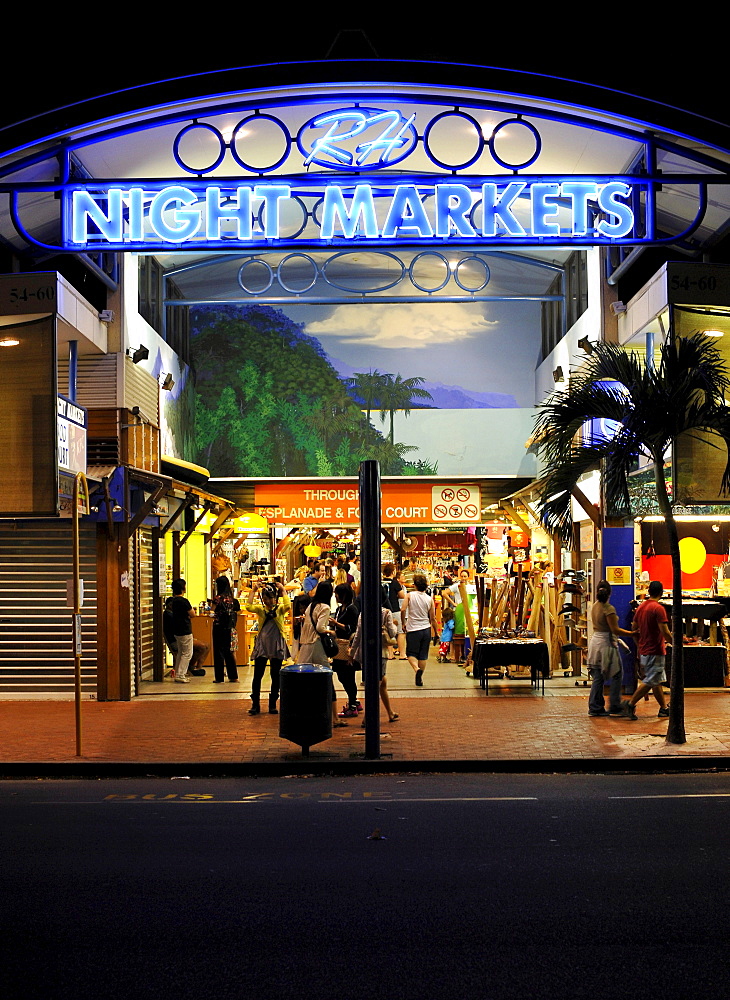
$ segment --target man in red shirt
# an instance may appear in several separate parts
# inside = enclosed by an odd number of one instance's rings
[[[660,581],[651,581],[648,590],[648,596],[637,610],[634,617],[633,628],[637,636],[637,643],[640,662],[643,669],[643,678],[630,700],[625,705],[627,719],[636,720],[635,706],[651,689],[660,707],[657,717],[668,717],[669,713],[662,685],[666,683],[665,666],[667,640],[671,642],[672,637],[669,629],[666,611],[658,600],[662,596],[663,587]]]

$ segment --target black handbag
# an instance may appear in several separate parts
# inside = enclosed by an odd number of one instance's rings
[[[337,643],[335,640],[334,636],[329,633],[317,633],[322,645],[325,655],[329,658],[337,657],[339,651]],[[314,626],[314,618],[313,613],[315,605],[311,604],[309,610],[310,618]]]
[[[327,633],[324,634],[320,633],[319,636],[323,648],[325,653],[328,658],[334,658],[338,656],[339,652],[339,648],[335,639],[331,634]]]

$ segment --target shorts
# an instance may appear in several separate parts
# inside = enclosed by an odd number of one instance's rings
[[[406,654],[419,660],[428,660],[431,632],[429,628],[406,632]]]
[[[397,635],[403,634],[403,629],[401,619],[401,615],[400,611],[396,612],[392,612],[392,617],[393,621],[397,628]]]
[[[643,672],[642,683],[646,684],[652,687],[666,682],[665,665],[666,657],[663,655],[644,655],[640,657],[640,662]]]

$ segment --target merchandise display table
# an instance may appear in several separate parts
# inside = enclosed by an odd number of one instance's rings
[[[726,649],[724,645],[684,645],[684,679],[685,687],[723,687],[725,683],[725,677],[727,666]],[[671,660],[672,648],[668,645],[666,659],[666,673],[669,681],[671,678]]]
[[[540,639],[497,639],[479,640],[475,643],[473,666],[473,676],[480,681],[480,686],[488,693],[488,669],[502,666],[521,665],[530,666],[530,677],[532,686],[537,687],[540,682],[543,696],[545,677],[550,675],[549,649],[546,642]]]
[[[682,617],[685,634],[690,635],[694,633],[702,635],[704,631],[704,622],[710,622],[709,639],[712,646],[717,645],[717,624],[728,612],[724,602],[707,599],[682,599]],[[672,602],[668,598],[659,602],[666,609],[670,622],[672,615]],[[694,629],[689,623],[696,622]]]
[[[202,663],[203,666],[213,666],[212,634],[213,620],[213,615],[195,615],[192,620],[192,629],[194,639],[205,642],[210,648]],[[246,666],[249,661],[249,645],[252,634],[245,614],[241,613],[238,617],[236,629],[238,636],[238,650],[236,654],[237,666]]]

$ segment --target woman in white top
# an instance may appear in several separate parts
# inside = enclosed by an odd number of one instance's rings
[[[332,587],[331,583],[320,582],[317,587],[315,596],[305,611],[302,619],[297,658],[297,663],[312,663],[330,667],[330,661],[323,649],[320,636],[326,633],[334,635],[334,631],[330,626]]]
[[[335,630],[330,627],[332,591],[332,584],[328,581],[318,583],[315,596],[304,612],[301,624],[300,643],[296,662],[317,664],[323,666],[332,666],[325,652],[321,641],[321,635],[328,634],[335,636]],[[348,724],[339,719],[337,714],[335,686],[332,680],[332,708],[333,726],[339,728]]]
[[[415,672],[415,686],[423,686],[422,678],[427,663],[431,634],[437,635],[434,600],[426,593],[427,583],[425,576],[417,574],[413,577],[414,591],[407,591],[401,610],[401,618],[406,637],[406,650],[407,658]]]

